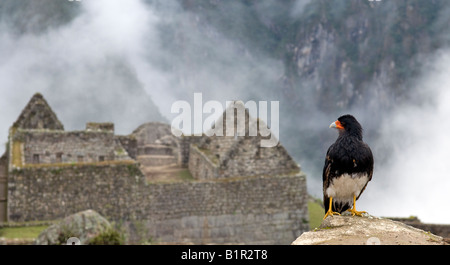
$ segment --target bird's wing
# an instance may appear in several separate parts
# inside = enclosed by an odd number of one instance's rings
[[[361,156],[360,159],[365,173],[367,173],[368,177],[368,181],[361,191],[357,198],[355,199],[359,199],[359,198],[364,191],[367,186],[368,182],[371,181],[373,174],[374,159],[370,147],[365,143],[364,142],[360,152]]]
[[[363,147],[361,149],[362,158],[364,165],[365,171],[368,175],[369,179],[369,182],[372,178],[374,165],[374,160],[372,152],[370,148],[367,144],[363,143]]]
[[[326,156],[324,165],[323,170],[323,183],[324,189],[328,186],[328,182],[330,179],[330,175],[332,163],[333,160],[331,158],[329,154],[330,154],[330,151],[333,145],[328,149]]]

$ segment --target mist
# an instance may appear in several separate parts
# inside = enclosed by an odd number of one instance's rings
[[[381,138],[373,144],[373,151],[378,153],[378,158],[381,162],[377,163],[373,179],[369,184],[359,203],[360,207],[367,209],[374,215],[383,216],[418,216],[423,222],[432,223],[450,223],[450,215],[446,210],[448,206],[448,192],[450,188],[450,180],[448,176],[446,159],[450,157],[450,139],[449,135],[450,127],[449,119],[450,113],[450,92],[447,88],[450,81],[450,50],[438,50],[424,65],[422,75],[416,78],[415,86],[410,91],[417,94],[422,100],[408,104],[401,105],[387,117],[383,121],[380,125]]]
[[[67,130],[83,130],[86,122],[115,122],[116,134],[129,134],[143,122],[158,121],[170,122],[176,116],[170,112],[172,103],[181,100],[193,103],[194,93],[202,93],[203,101],[214,100],[224,103],[231,100],[280,101],[280,141],[308,175],[308,192],[314,196],[322,198],[322,168],[327,148],[336,140],[338,134],[327,126],[341,115],[351,113],[359,120],[365,130],[364,139],[371,147],[375,157],[375,169],[373,178],[357,203],[358,210],[365,210],[371,214],[385,216],[404,216],[417,215],[423,222],[450,223],[450,214],[443,211],[446,207],[446,192],[450,187],[450,181],[445,172],[445,158],[450,156],[448,130],[450,125],[446,120],[450,113],[450,95],[445,86],[449,81],[450,51],[443,49],[433,53],[424,52],[414,59],[422,64],[420,73],[410,82],[399,87],[412,96],[406,101],[390,98],[390,83],[380,83],[381,75],[389,76],[389,72],[379,72],[361,84],[363,92],[355,105],[344,104],[333,83],[318,90],[317,80],[329,74],[335,66],[326,62],[321,63],[314,79],[301,78],[292,87],[286,88],[290,66],[280,54],[280,50],[287,50],[286,54],[293,57],[293,43],[280,43],[281,37],[305,16],[313,17],[314,11],[311,7],[319,2],[308,0],[278,1],[274,0],[256,2],[251,14],[244,13],[245,6],[242,1],[229,1],[219,4],[214,14],[192,1],[158,0],[114,0],[58,1],[54,0],[24,1],[7,0],[0,3],[0,137],[4,144],[7,140],[8,130],[34,93],[39,92],[43,94]],[[330,91],[330,97],[335,96],[340,107],[323,109],[330,102],[317,97],[324,91]],[[434,30],[447,24],[445,19],[446,13],[442,13]],[[332,10],[339,15],[346,10],[343,1]],[[326,54],[341,53],[336,45],[323,50]],[[388,2],[378,13],[389,12],[393,4]],[[392,24],[400,15],[391,12],[387,17]],[[366,52],[376,52],[376,49],[366,46]],[[207,1],[205,5],[216,5],[215,1]],[[356,93],[354,88],[342,94]],[[289,37],[288,41],[294,41],[297,36]],[[437,38],[447,38],[444,33]],[[249,23],[254,31],[248,31]]]
[[[145,38],[150,38],[156,31],[152,26],[155,16],[138,1],[130,1],[124,6],[118,1],[101,1],[65,2],[46,0],[39,3],[35,1],[2,1],[0,25],[0,75],[1,88],[0,108],[1,116],[0,138],[6,143],[8,130],[35,92],[39,92],[43,94],[67,130],[83,130],[86,122],[114,122],[117,134],[129,134],[143,122],[165,120],[159,112],[152,99],[145,89],[145,81],[140,78],[142,57],[144,49]],[[52,17],[51,11],[58,13],[57,7],[65,11],[66,16],[62,19],[58,16]],[[29,16],[27,20],[19,15]],[[46,5],[49,11],[41,5]]]

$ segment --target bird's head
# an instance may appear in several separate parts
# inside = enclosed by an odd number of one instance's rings
[[[359,122],[358,122],[354,116],[348,114],[340,117],[328,127],[333,128],[334,128],[338,129],[340,135],[346,133],[351,134],[357,136],[362,139],[362,127]]]

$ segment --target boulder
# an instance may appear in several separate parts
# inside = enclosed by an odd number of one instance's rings
[[[292,245],[369,245],[375,244],[388,245],[441,245],[446,244],[443,238],[430,233],[407,225],[403,223],[387,219],[364,214],[362,217],[354,216],[329,216],[322,222],[320,226],[312,231],[305,232],[292,243]]]
[[[92,210],[87,210],[68,216],[58,223],[50,226],[38,236],[34,243],[38,245],[63,245],[67,244],[68,239],[74,237],[79,239],[81,244],[85,244],[98,235],[112,229],[111,224],[106,219],[96,212]]]

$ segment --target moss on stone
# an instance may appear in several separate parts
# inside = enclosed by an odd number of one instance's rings
[[[125,242],[124,235],[120,233],[116,230],[112,228],[110,228],[102,232],[87,242],[88,245],[124,245]]]
[[[12,154],[12,160],[13,166],[18,167],[22,167],[22,144],[21,142],[16,140],[17,141],[13,141]]]

